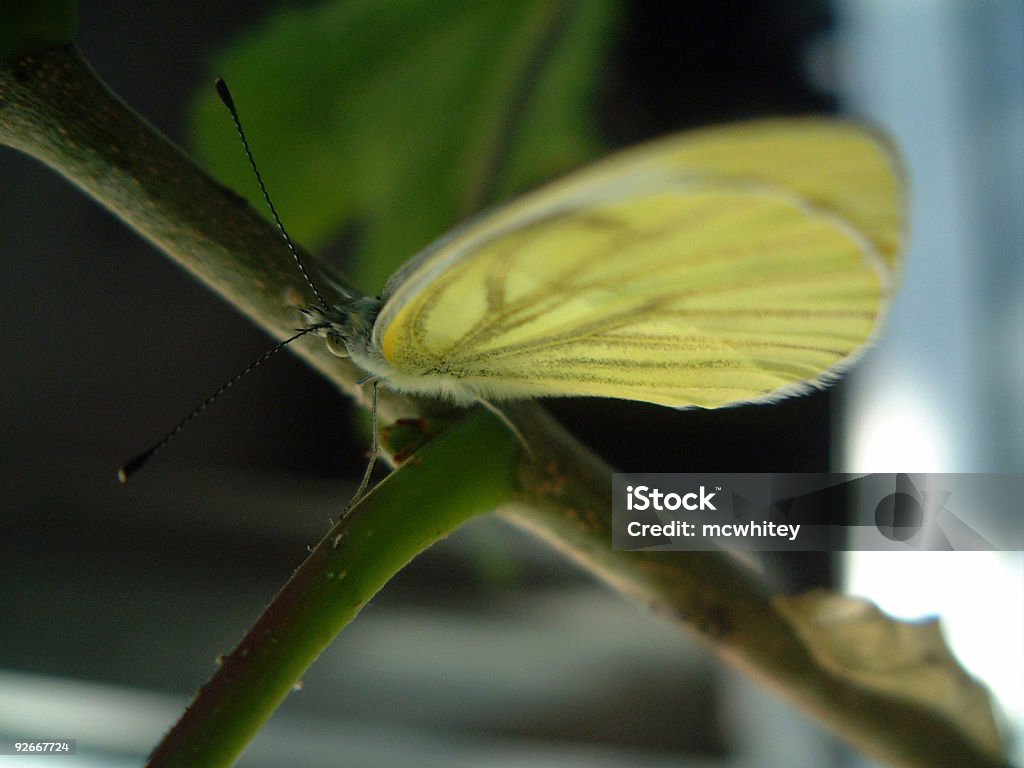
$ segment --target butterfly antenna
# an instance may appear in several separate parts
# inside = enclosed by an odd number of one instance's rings
[[[208,407],[221,395],[239,381],[252,372],[276,353],[297,339],[311,332],[324,328],[327,324],[317,324],[304,329],[287,339],[277,344],[219,388],[196,407],[161,438],[158,442],[123,465],[118,471],[118,478],[123,484],[141,468],[161,449],[172,439],[185,428],[185,426]]]
[[[271,199],[256,163],[232,97],[225,81],[221,78],[216,78],[215,87],[218,95],[230,113],[243,146],[250,166],[254,174],[263,197],[303,277],[311,289],[319,303],[324,309],[328,309],[328,305],[308,273],[292,240],[286,230]]]

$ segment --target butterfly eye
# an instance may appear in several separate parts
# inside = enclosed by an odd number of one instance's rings
[[[326,337],[326,342],[328,350],[334,355],[339,357],[346,358],[350,356],[347,348],[341,338],[333,334],[328,334]]]

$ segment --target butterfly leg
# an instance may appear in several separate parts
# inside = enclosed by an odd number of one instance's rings
[[[534,458],[533,452],[520,431],[504,412],[498,406],[483,398],[477,397],[476,402],[497,417],[513,435],[522,446],[531,459]]]
[[[358,383],[369,383],[371,387],[371,453],[361,481],[355,493],[341,514],[343,519],[355,504],[365,495],[379,454],[378,424],[377,411],[377,388],[379,379],[370,378]]]

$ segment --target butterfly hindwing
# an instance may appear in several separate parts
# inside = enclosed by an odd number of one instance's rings
[[[666,139],[619,154],[468,225],[415,260],[391,285],[373,335],[389,365],[406,375],[454,378],[480,396],[497,399],[538,395],[592,395],[640,400],[674,406],[715,406],[780,396],[830,376],[871,338],[885,309],[900,236],[899,183],[885,150],[871,134],[846,124],[815,120],[756,123]]]

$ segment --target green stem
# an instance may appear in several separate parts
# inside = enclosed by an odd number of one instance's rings
[[[477,413],[451,428],[374,493],[329,534],[189,708],[156,753],[151,765],[229,765],[322,649],[386,580],[425,546],[466,519],[494,508],[538,535],[620,591],[689,628],[717,649],[724,659],[767,682],[868,753],[899,766],[996,766],[1004,763],[927,707],[869,692],[828,672],[815,662],[793,629],[775,608],[768,587],[728,555],[717,553],[614,552],[610,547],[610,469],[570,437],[535,404],[523,404],[511,413],[537,455],[532,461],[520,454],[501,425]],[[102,85],[75,48],[70,46],[43,51],[0,68],[0,140],[40,159],[83,189],[269,332],[282,339],[296,323],[295,304],[308,299],[307,290],[273,228],[236,195],[214,181]],[[354,382],[361,373],[328,353],[322,343],[298,343],[295,351],[347,392],[357,392]],[[423,415],[431,405],[382,391],[381,413],[384,418]]]
[[[149,766],[184,768],[230,765],[336,635],[396,573],[416,555],[466,521],[495,507],[511,494],[509,480],[517,448],[511,436],[495,445],[492,416],[480,410],[459,421],[376,488],[327,534],[197,696],[186,715],[171,730],[150,758]],[[467,463],[465,455],[478,455],[480,460]]]

